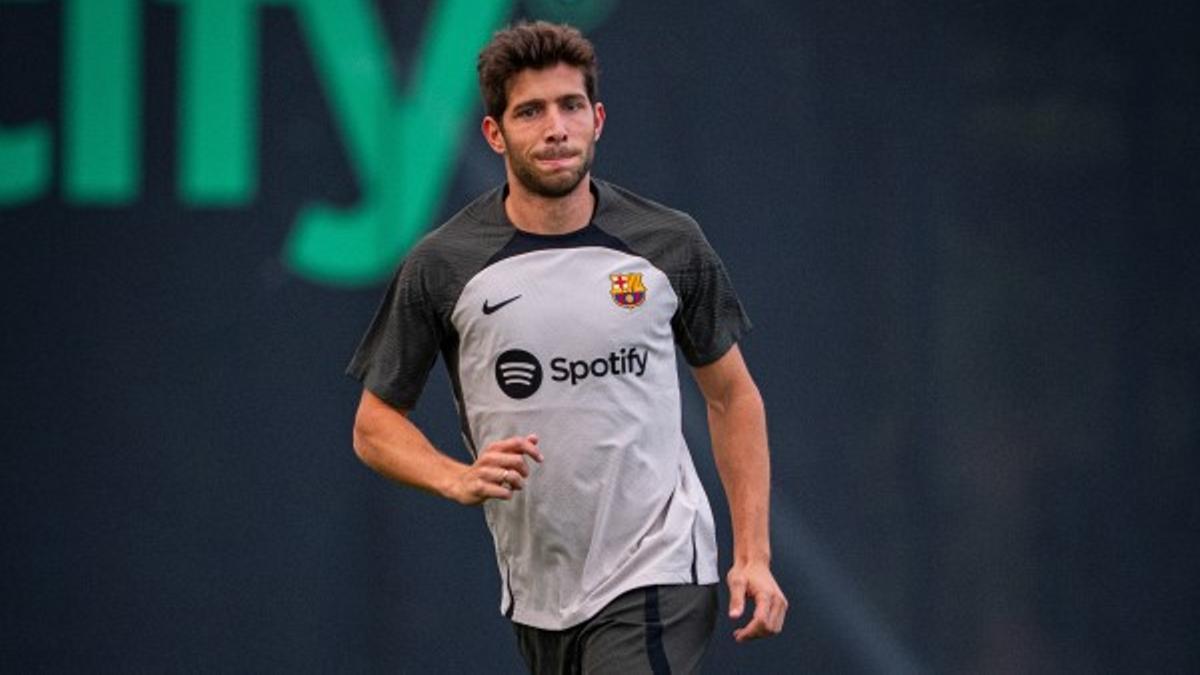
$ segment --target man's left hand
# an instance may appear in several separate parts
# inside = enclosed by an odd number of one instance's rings
[[[743,563],[734,565],[726,576],[730,592],[729,617],[734,620],[741,618],[748,598],[754,602],[754,615],[747,624],[735,630],[732,636],[740,643],[775,635],[781,632],[789,603],[774,578],[767,564],[759,563]]]

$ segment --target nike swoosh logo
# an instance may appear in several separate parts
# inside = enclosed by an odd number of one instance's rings
[[[500,302],[494,305],[489,305],[487,300],[485,299],[482,310],[485,315],[489,315],[497,311],[507,305],[522,297],[522,295],[517,295],[506,300]]]

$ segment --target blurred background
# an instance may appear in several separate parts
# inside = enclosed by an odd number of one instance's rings
[[[0,272],[4,301],[0,670],[11,672],[148,671],[506,673],[522,668],[509,627],[498,611],[500,582],[482,513],[389,484],[358,463],[349,442],[359,385],[342,374],[396,264],[416,237],[504,178],[501,164],[479,137],[473,58],[493,29],[520,16],[572,21],[598,45],[608,119],[595,174],[693,214],[722,255],[757,329],[741,345],[767,403],[773,455],[774,568],[792,603],[784,636],[739,647],[722,618],[706,666],[711,673],[1189,673],[1200,672],[1197,461],[1200,436],[1200,115],[1200,6],[1190,2],[870,2],[550,0],[0,0],[0,10]],[[728,515],[709,451],[701,400],[689,387],[683,412],[689,440],[716,512],[728,565]],[[444,450],[464,457],[446,379],[439,364],[416,417]]]

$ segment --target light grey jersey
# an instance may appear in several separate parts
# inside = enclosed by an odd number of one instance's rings
[[[677,345],[691,365],[704,365],[722,356],[750,326],[719,260],[691,218],[604,182],[592,181],[598,205],[589,226],[562,236],[539,236],[516,230],[505,216],[503,187],[485,194],[424,239],[403,263],[347,372],[397,408],[414,406],[438,352],[443,353],[453,384],[465,441],[472,455],[496,440],[536,432],[545,463],[533,464],[525,488],[508,501],[490,500],[483,507],[494,539],[501,580],[501,611],[518,623],[555,631],[587,620],[623,591],[654,584],[717,582],[714,520],[682,433],[675,351]]]

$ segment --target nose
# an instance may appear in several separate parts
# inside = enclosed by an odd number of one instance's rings
[[[547,112],[546,119],[547,123],[545,131],[545,140],[548,142],[565,142],[567,139],[567,133],[565,116],[560,111],[557,106],[551,106]]]

